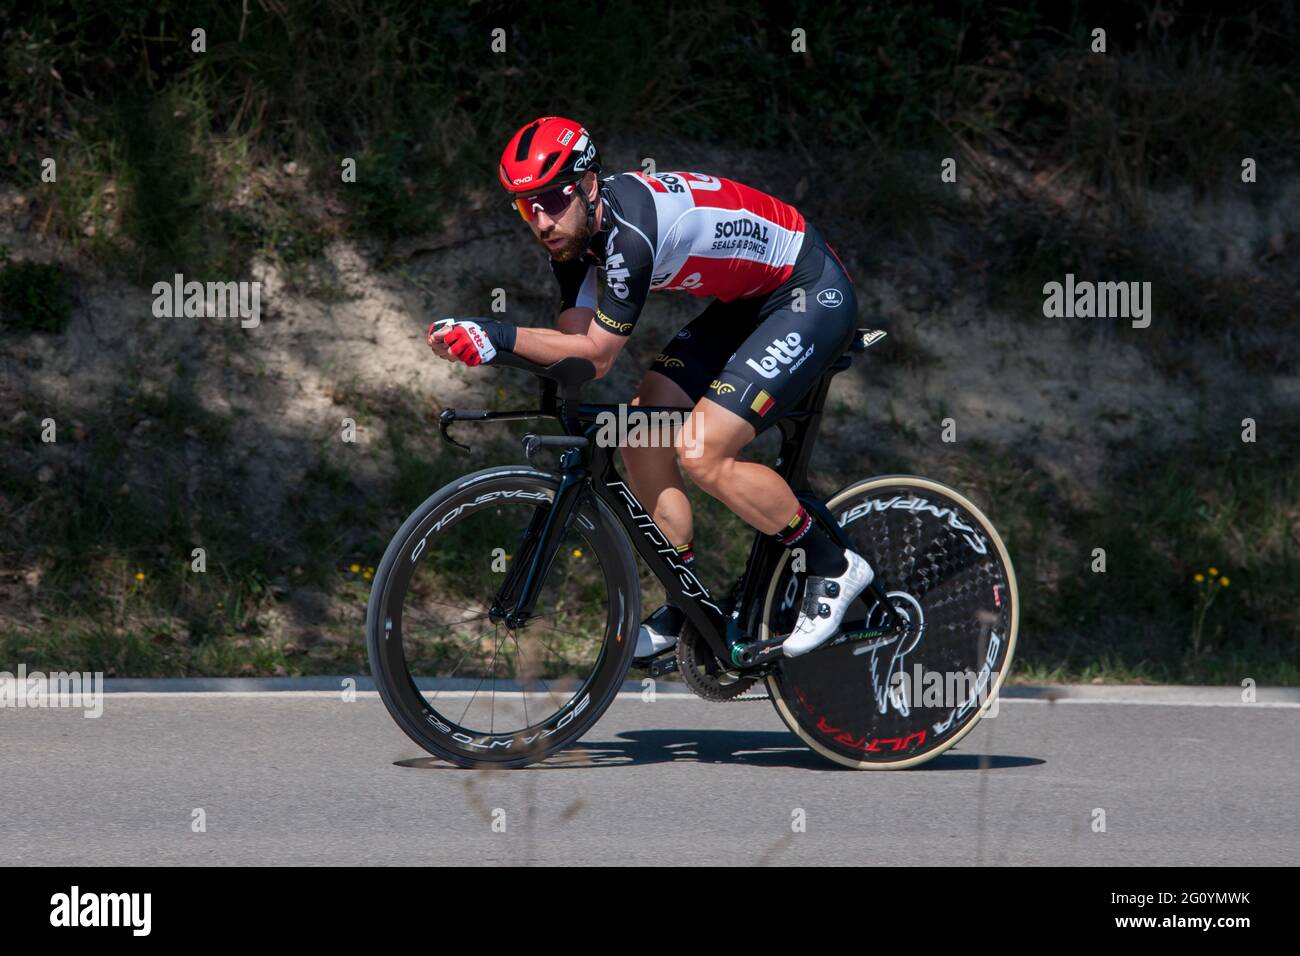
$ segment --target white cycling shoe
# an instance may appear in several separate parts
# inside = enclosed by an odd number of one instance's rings
[[[781,646],[784,656],[796,657],[810,652],[835,636],[847,610],[853,601],[873,580],[874,573],[867,561],[853,551],[845,550],[844,555],[848,563],[846,570],[838,577],[807,577],[799,616],[794,629]]]
[[[685,614],[674,606],[663,605],[647,618],[640,626],[634,658],[639,660],[652,657],[675,646],[685,621]]]

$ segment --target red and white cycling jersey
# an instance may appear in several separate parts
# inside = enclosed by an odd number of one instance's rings
[[[769,195],[734,181],[691,172],[655,175],[631,174],[651,192],[659,234],[650,289],[680,289],[695,295],[716,297],[725,301],[766,294],[779,286],[791,273],[803,239],[805,219],[797,209]]]
[[[565,309],[577,305],[595,309],[599,323],[620,335],[630,333],[650,291],[673,290],[730,301],[768,295],[790,278],[804,245],[806,221],[797,209],[763,192],[731,180],[692,172],[645,173],[633,172],[606,178],[600,185],[605,210],[600,230],[585,258],[551,265],[561,285]],[[595,273],[604,273],[605,290],[597,302]]]

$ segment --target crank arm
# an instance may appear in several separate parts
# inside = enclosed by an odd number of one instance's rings
[[[770,663],[772,659],[781,656],[781,648],[786,638],[782,637],[763,641],[736,644],[731,647],[731,655],[732,663],[743,670],[756,667]]]

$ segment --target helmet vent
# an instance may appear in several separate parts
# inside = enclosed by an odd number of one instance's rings
[[[515,154],[515,161],[522,162],[526,158],[533,139],[541,123],[536,121],[524,131],[518,143]]]
[[[561,152],[557,151],[548,155],[538,175],[538,180],[544,180],[549,174],[555,164],[561,156]]]

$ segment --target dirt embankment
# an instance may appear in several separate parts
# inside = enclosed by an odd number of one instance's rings
[[[523,401],[533,386],[512,374],[455,367],[433,360],[421,342],[429,318],[487,313],[493,289],[505,289],[508,318],[527,324],[544,322],[555,299],[544,257],[515,223],[465,210],[439,234],[390,249],[383,269],[378,250],[336,240],[304,280],[268,262],[254,264],[264,310],[257,328],[241,329],[237,319],[154,317],[151,292],[128,284],[40,237],[25,221],[23,197],[10,188],[0,195],[0,240],[14,258],[61,262],[73,273],[77,307],[63,335],[2,333],[0,386],[10,473],[35,476],[35,500],[15,486],[1,489],[6,522],[0,626],[26,628],[39,605],[43,542],[23,539],[33,510],[64,507],[69,472],[86,466],[81,446],[89,428],[121,431],[121,495],[149,502],[175,493],[162,483],[182,462],[189,497],[221,484],[243,510],[250,535],[270,543],[293,538],[303,510],[297,492],[323,458],[348,475],[343,493],[372,495],[393,479],[396,464],[387,429],[391,420],[424,422],[443,405],[491,405],[500,388]],[[1213,334],[1177,332],[1180,316],[1162,308],[1163,289],[1155,287],[1152,328],[1177,337],[1192,375],[1161,368],[1117,318],[1050,319],[1031,309],[989,308],[987,296],[951,265],[975,226],[939,225],[926,245],[900,241],[856,249],[823,223],[859,279],[863,324],[890,328],[891,338],[835,385],[825,435],[823,484],[828,489],[902,456],[918,471],[940,468],[964,442],[981,442],[997,457],[1039,471],[1059,486],[1064,501],[1089,503],[1125,443],[1177,445],[1203,430],[1233,435],[1247,416],[1266,422],[1276,408],[1300,409],[1300,378],[1293,363],[1267,370],[1242,364]],[[1185,194],[1154,197],[1151,212],[1170,244],[1163,252],[1222,274],[1239,273],[1248,291],[1264,256],[1296,258],[1300,183],[1291,183],[1263,206],[1236,199],[1195,200]],[[610,402],[629,396],[650,357],[701,304],[695,299],[657,296],[615,373],[592,393]],[[194,410],[218,430],[143,413],[105,419],[105,410],[133,407],[122,395],[173,396],[179,382]],[[340,530],[338,562],[378,532],[374,529]],[[289,615],[270,615],[289,638],[306,627]],[[56,445],[36,440],[45,417],[59,425]],[[1220,302],[1225,337],[1233,330],[1234,302]],[[340,441],[345,417],[359,423],[356,443]],[[945,418],[955,422],[958,446],[940,440]],[[743,180],[748,161],[715,162]],[[291,580],[284,587],[299,596],[322,593],[319,585],[296,587]],[[1300,301],[1298,289],[1286,321],[1295,330]],[[279,581],[288,571],[272,567],[267,576]]]

